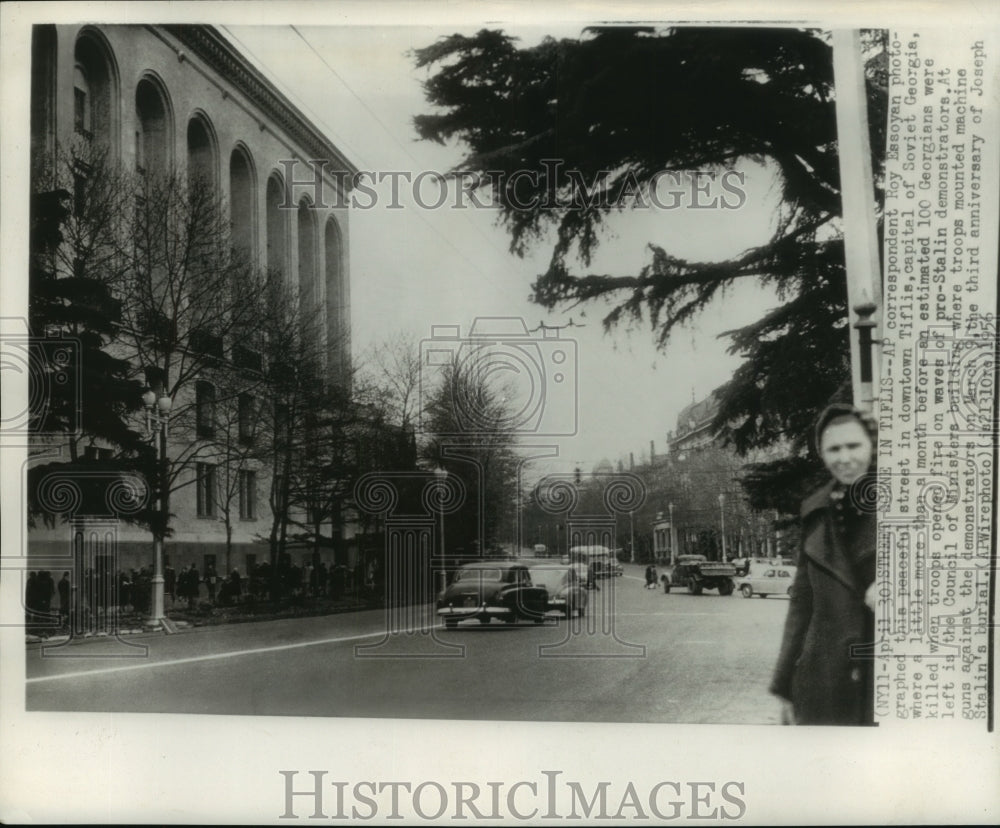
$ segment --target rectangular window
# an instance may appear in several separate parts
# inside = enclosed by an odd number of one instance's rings
[[[254,397],[249,394],[240,394],[238,401],[238,438],[240,443],[244,445],[252,445],[253,441],[254,421],[254,416],[256,407]]]
[[[239,475],[239,507],[241,520],[256,520],[257,483],[255,471],[244,470],[240,470]]]
[[[197,496],[197,516],[202,517],[214,517],[216,512],[215,494],[216,490],[215,466],[199,462],[196,467],[197,480],[196,484]]]
[[[196,431],[199,438],[212,439],[215,433],[215,388],[211,383],[199,380],[196,384]]]
[[[79,133],[86,133],[87,129],[87,96],[85,91],[79,88],[74,88],[74,123],[75,131]]]

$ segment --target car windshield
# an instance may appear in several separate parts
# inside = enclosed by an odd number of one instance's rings
[[[553,587],[561,585],[569,576],[569,570],[565,568],[534,568],[530,571],[533,583],[548,587]]]
[[[473,569],[463,569],[458,572],[455,581],[489,580],[494,581],[503,580],[503,575],[499,569],[484,569],[477,568]]]

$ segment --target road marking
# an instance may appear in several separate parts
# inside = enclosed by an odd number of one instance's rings
[[[129,671],[223,659],[255,654],[281,651],[370,638],[388,635],[385,630],[372,633],[338,637],[312,641],[212,654],[160,661],[64,673],[48,676],[42,676],[25,679],[27,684],[61,680],[71,678],[100,675]]]
[[[684,616],[717,616],[731,614],[720,612],[716,613],[702,612],[640,612],[636,613],[616,613],[616,617],[638,617],[661,616],[677,617]]]

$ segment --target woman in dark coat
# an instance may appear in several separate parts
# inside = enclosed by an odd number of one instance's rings
[[[817,448],[833,478],[803,502],[801,513],[802,543],[779,657],[770,690],[786,701],[782,719],[793,724],[865,725],[873,723],[873,662],[859,649],[873,642],[876,534],[873,460],[875,453],[874,423],[851,406],[834,405],[824,411],[816,425]]]

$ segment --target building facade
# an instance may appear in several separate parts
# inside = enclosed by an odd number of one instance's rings
[[[230,246],[262,269],[282,274],[320,318],[325,377],[349,382],[350,340],[349,230],[346,187],[356,169],[337,147],[217,30],[210,26],[36,25],[32,45],[31,138],[32,162],[51,161],[68,146],[83,146],[141,175],[176,173],[210,183],[228,223]],[[181,470],[170,504],[172,534],[166,550],[167,561],[176,568],[194,563],[202,572],[210,562],[221,574],[228,566],[245,572],[269,553],[265,539],[270,527],[267,464],[242,468],[229,560],[223,559],[227,532],[218,509],[222,470],[205,461]],[[151,564],[150,532],[121,524],[117,529],[118,566],[128,568]],[[29,556],[56,555],[66,547],[68,528],[58,525],[34,527],[29,534]],[[200,417],[215,393],[208,375],[185,388],[186,402]],[[247,358],[246,346],[234,337],[218,344],[221,365]],[[174,431],[167,449],[176,458],[188,448]],[[211,440],[214,434],[198,432],[197,438]]]

